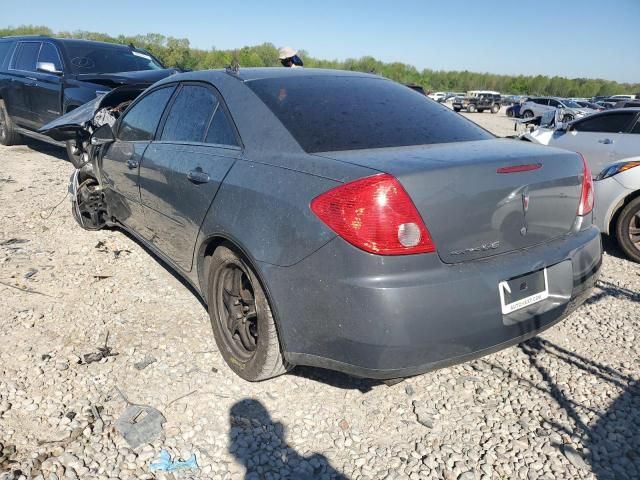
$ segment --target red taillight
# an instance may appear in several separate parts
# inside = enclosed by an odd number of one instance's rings
[[[583,216],[589,213],[593,210],[594,202],[594,188],[592,175],[586,161],[582,155],[580,154],[583,164],[583,176],[581,198],[577,213],[578,216]]]
[[[435,252],[435,246],[421,217],[406,191],[394,177],[388,174],[379,174],[341,185],[318,196],[311,203],[311,209],[322,221],[342,238],[353,245],[368,252],[383,255],[399,255]]]

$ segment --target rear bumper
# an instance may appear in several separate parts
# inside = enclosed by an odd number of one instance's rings
[[[337,238],[291,268],[260,264],[278,320],[278,327],[287,360],[294,364],[318,366],[370,378],[394,378],[414,375],[481,356],[521,342],[554,325],[584,301],[597,278],[601,262],[601,242],[598,228],[592,227],[577,234],[533,248],[460,264],[443,264],[436,255],[384,257],[364,253]],[[501,315],[497,283],[544,267],[548,269],[550,298],[509,315]]]

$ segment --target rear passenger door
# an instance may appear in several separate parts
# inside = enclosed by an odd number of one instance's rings
[[[235,161],[241,154],[240,143],[234,125],[218,91],[206,84],[196,82],[182,83],[169,109],[158,137],[146,150],[140,171],[140,192],[145,215],[146,226],[151,235],[151,240],[158,249],[185,271],[191,271],[194,247],[200,226],[225,176]]]
[[[556,132],[550,145],[581,153],[587,162],[595,177],[604,167],[616,159],[614,150],[623,135],[619,132],[627,131],[631,122],[635,116],[635,112],[621,110],[587,117],[573,123],[570,132]]]
[[[10,115],[14,121],[21,125],[33,128],[37,128],[37,122],[31,107],[30,94],[30,88],[36,85],[37,81],[35,72],[37,60],[41,45],[41,41],[26,41],[19,42],[9,66],[8,73],[11,79],[10,83],[5,94],[6,95],[5,102]]]
[[[640,114],[637,114],[632,128],[626,133],[620,134],[618,140],[614,145],[613,152],[613,160],[616,161],[626,159],[633,157],[640,157]]]

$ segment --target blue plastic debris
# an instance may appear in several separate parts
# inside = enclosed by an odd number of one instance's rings
[[[170,453],[166,450],[162,450],[157,460],[151,463],[149,467],[151,471],[155,471],[172,472],[183,469],[198,469],[195,453],[186,461],[178,460],[172,460]]]

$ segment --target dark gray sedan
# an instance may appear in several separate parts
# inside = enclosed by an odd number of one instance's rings
[[[306,69],[247,69],[184,73],[159,82],[144,91],[116,91],[86,106],[65,124],[64,117],[43,130],[60,140],[76,134],[87,146],[86,164],[73,176],[74,216],[83,227],[93,229],[109,226],[124,227],[194,285],[208,306],[217,344],[229,367],[246,380],[263,380],[282,373],[294,365],[313,365],[373,378],[403,377],[471,359],[523,341],[566,317],[587,296],[602,263],[599,230],[592,225],[593,187],[588,170],[579,154],[495,137],[470,121],[404,86],[370,74]]]

